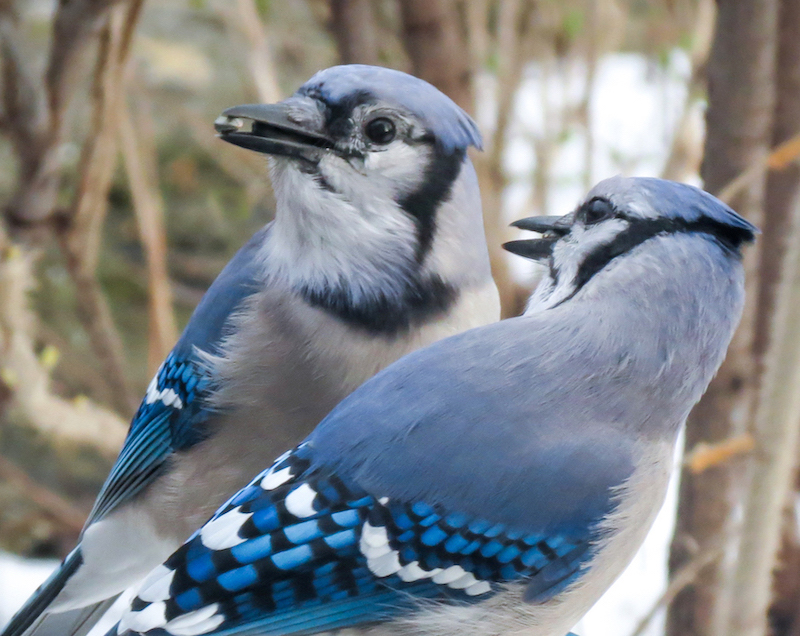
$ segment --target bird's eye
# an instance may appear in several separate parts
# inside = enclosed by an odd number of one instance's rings
[[[381,117],[372,120],[365,126],[365,132],[368,138],[373,142],[379,144],[387,144],[394,140],[396,133],[396,129],[394,123],[389,118]]]
[[[591,225],[596,224],[602,221],[615,216],[615,212],[611,203],[607,199],[596,198],[588,202],[583,209],[583,215],[584,225]]]

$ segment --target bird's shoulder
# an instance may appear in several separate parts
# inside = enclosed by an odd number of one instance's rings
[[[153,481],[165,467],[167,458],[177,450],[185,450],[202,440],[205,434],[204,423],[212,412],[205,400],[213,384],[207,368],[205,357],[217,353],[231,326],[230,319],[244,301],[258,290],[264,273],[259,254],[271,231],[270,223],[256,233],[234,256],[220,273],[204,295],[175,346],[154,375],[132,421],[123,447],[96,501],[88,523],[96,522],[124,502],[134,497]]]

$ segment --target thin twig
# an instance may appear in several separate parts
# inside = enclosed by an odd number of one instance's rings
[[[729,203],[738,195],[760,178],[763,174],[765,169],[775,169],[779,170],[800,159],[800,133],[774,148],[771,152],[749,166],[722,188],[717,197],[724,202]]]
[[[236,0],[235,19],[233,13],[226,16],[232,18],[236,29],[244,36],[248,47],[248,63],[257,92],[260,101],[266,103],[276,102],[284,98],[278,82],[278,76],[268,34],[259,14],[254,0]]]
[[[642,636],[659,611],[669,606],[677,595],[684,589],[693,583],[703,569],[720,558],[724,551],[720,546],[715,546],[698,553],[677,572],[672,577],[667,588],[637,625],[630,636]]]
[[[83,149],[79,171],[80,177],[79,184],[69,217],[70,223],[62,238],[68,269],[75,285],[78,298],[78,315],[87,331],[113,393],[116,407],[125,414],[135,407],[137,401],[129,388],[126,377],[123,346],[106,299],[96,276],[96,270],[103,224],[107,210],[107,197],[111,184],[117,151],[117,119],[124,82],[124,76],[132,34],[139,17],[143,0],[130,0],[112,11],[102,33],[94,80],[92,131]]]
[[[147,144],[141,131],[148,126],[134,125],[130,112],[123,100],[121,107],[120,136],[123,156],[141,241],[145,249],[148,274],[149,319],[148,360],[149,373],[153,373],[177,340],[177,332],[172,305],[172,294],[167,267],[166,229],[164,223],[164,206],[157,184],[154,165],[156,161],[154,148],[143,149]],[[137,128],[140,132],[139,136],[145,143],[137,139]]]

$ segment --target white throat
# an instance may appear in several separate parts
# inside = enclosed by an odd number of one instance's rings
[[[563,302],[577,292],[579,284],[578,279],[581,267],[593,252],[612,242],[617,236],[629,226],[629,222],[619,219],[613,219],[598,225],[588,227],[574,226],[570,233],[554,245],[550,272],[542,280],[531,297],[525,311],[526,315],[549,309]]]
[[[378,290],[388,296],[400,296],[405,288],[405,282],[416,268],[415,249],[417,241],[415,224],[391,197],[391,193],[368,187],[371,180],[351,171],[339,170],[324,171],[326,183],[315,180],[314,175],[302,172],[294,161],[272,161],[272,177],[277,205],[275,222],[265,250],[271,276],[280,278],[292,287],[318,291],[339,287],[346,281],[352,300],[357,303],[369,298]]]

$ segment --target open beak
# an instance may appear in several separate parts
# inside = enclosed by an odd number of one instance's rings
[[[238,146],[266,154],[293,157],[311,161],[317,161],[322,151],[333,148],[333,141],[328,137],[300,122],[292,102],[288,101],[271,104],[251,104],[238,106],[227,109],[217,119],[214,125],[221,139]]]
[[[510,252],[538,262],[546,262],[552,255],[554,244],[569,232],[574,220],[574,212],[563,216],[536,216],[518,220],[510,225],[542,234],[542,238],[510,241],[503,244],[503,248]]]

